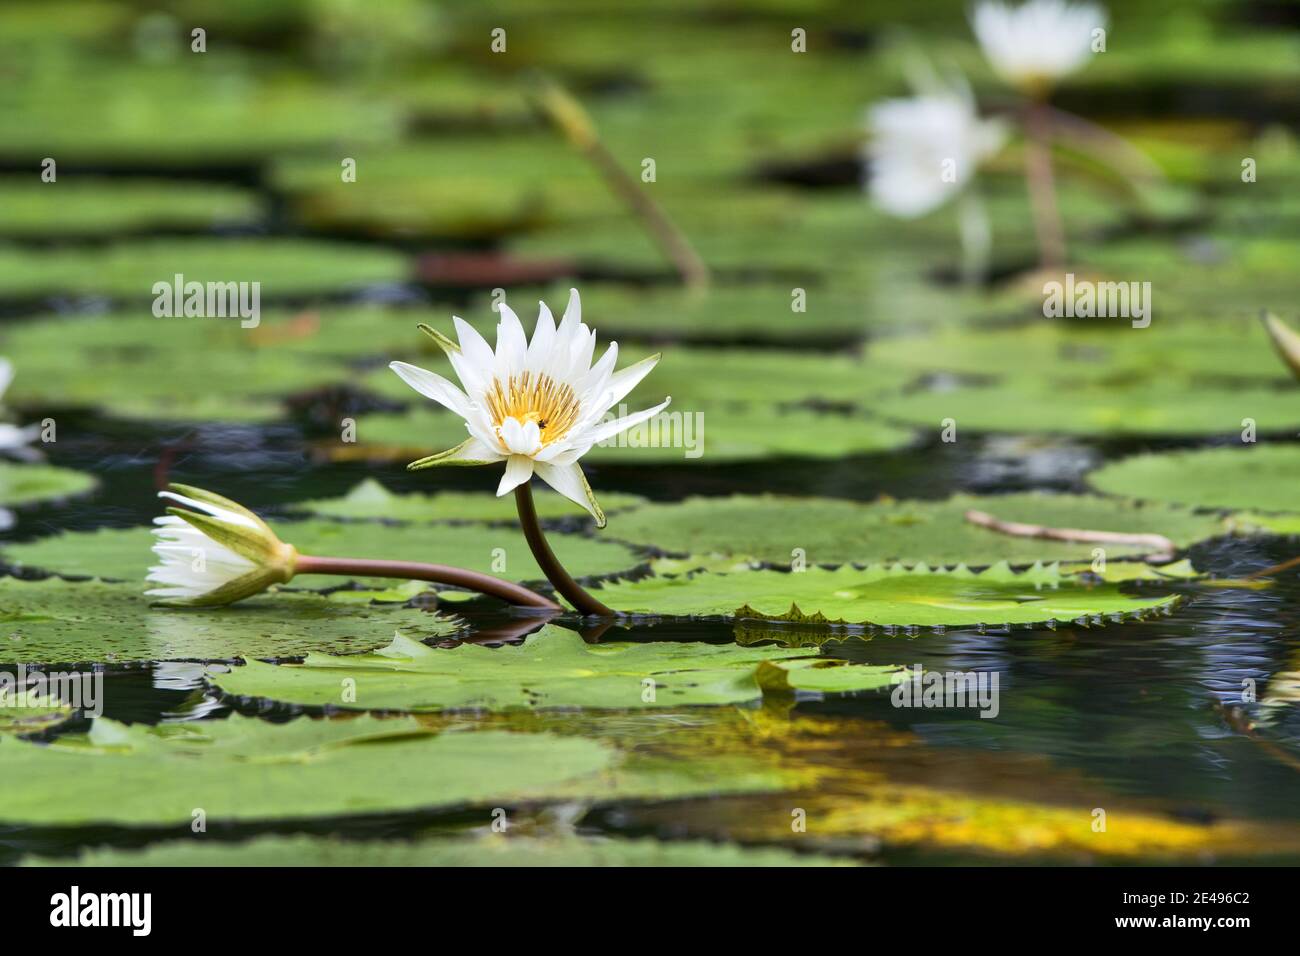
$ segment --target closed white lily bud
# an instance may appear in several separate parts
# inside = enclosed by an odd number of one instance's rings
[[[147,580],[160,586],[145,592],[167,604],[198,607],[227,605],[259,593],[276,584],[289,582],[295,572],[297,550],[280,540],[265,522],[242,505],[209,491],[175,483],[158,495],[186,507],[168,507],[168,514],[154,519],[156,542],[152,549],[161,563],[150,568]]]

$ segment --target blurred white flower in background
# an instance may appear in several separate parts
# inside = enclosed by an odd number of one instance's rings
[[[1091,4],[1073,4],[1060,0],[1031,0],[1015,8],[996,0],[982,0],[973,11],[972,26],[985,55],[1000,77],[1030,94],[1041,95],[1059,79],[1080,69],[1092,55],[1094,31],[1105,27],[1108,15],[1102,7]]]
[[[979,164],[1002,147],[1006,133],[1002,122],[980,119],[968,90],[962,89],[884,101],[870,108],[868,119],[871,137],[867,149],[870,196],[875,205],[888,214],[904,218],[916,218],[944,204],[969,182]]]
[[[40,425],[21,426],[0,422],[0,452],[11,452],[22,458],[39,457],[27,447],[40,435]],[[11,362],[0,356],[0,403],[14,377],[14,370]]]

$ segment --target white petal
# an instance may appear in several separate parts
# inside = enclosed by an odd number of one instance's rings
[[[531,478],[534,470],[534,463],[532,459],[524,455],[513,455],[506,459],[506,467],[497,491],[497,496],[503,496]]]
[[[601,394],[592,396],[592,401],[598,404],[603,402],[602,412],[617,403],[635,388],[657,364],[661,358],[661,354],[656,354],[613,373],[608,384]]]
[[[490,374],[495,364],[495,354],[481,334],[461,318],[453,316],[453,323],[456,330],[461,350],[468,362],[482,374]]]
[[[526,364],[528,369],[537,372],[544,371],[556,339],[556,325],[551,311],[545,302],[539,302],[539,315],[532,339],[528,347]]]
[[[14,371],[12,363],[8,359],[0,357],[0,398],[6,392],[14,377]]]
[[[503,302],[498,307],[500,318],[497,328],[496,367],[498,375],[507,377],[523,370],[528,350],[528,342],[520,320],[513,310]]]
[[[540,462],[535,465],[537,475],[559,493],[583,507],[596,519],[599,526],[605,526],[605,517],[595,499],[580,467],[576,462],[563,465]]]
[[[432,399],[462,417],[468,417],[470,410],[468,397],[450,381],[435,373],[404,362],[392,362],[389,367],[410,386],[427,397]]]
[[[629,428],[647,420],[653,417],[667,407],[671,401],[670,396],[660,405],[607,422],[597,425],[582,437],[587,440],[595,443],[606,440]]]

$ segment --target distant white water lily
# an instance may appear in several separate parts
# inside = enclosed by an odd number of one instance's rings
[[[1107,19],[1106,11],[1098,5],[1069,3],[1064,0],[1029,0],[1016,8],[995,0],[984,0],[975,7],[972,26],[985,55],[996,72],[1009,83],[1036,95],[1042,94],[1059,79],[1080,69],[1091,56],[1094,30],[1105,27]]]
[[[0,452],[23,452],[40,435],[40,425],[25,426],[18,426],[7,423],[0,423]],[[14,370],[11,362],[0,356],[0,402],[14,378]]]
[[[454,448],[412,463],[410,469],[447,465],[477,465],[506,462],[496,494],[503,496],[536,475],[561,494],[587,509],[602,528],[606,520],[577,461],[594,445],[653,417],[669,405],[670,398],[654,407],[608,421],[605,414],[626,396],[658,363],[658,354],[615,372],[618,344],[613,342],[593,365],[596,336],[582,321],[579,294],[574,288],[558,328],[548,307],[542,302],[531,342],[512,308],[501,303],[495,351],[476,330],[457,316],[453,320],[460,344],[426,326],[420,326],[446,351],[462,387],[435,373],[404,362],[389,365],[412,388],[463,418],[470,437]]]
[[[168,515],[155,518],[153,551],[161,563],[150,568],[147,580],[161,586],[145,592],[168,603],[196,606],[220,606],[257,594],[274,584],[287,582],[294,576],[296,553],[292,546],[281,542],[265,522],[240,504],[211,492],[183,485],[173,485],[158,495],[186,507],[168,507]]]
[[[980,120],[968,90],[960,88],[903,99],[886,100],[870,108],[868,119],[871,137],[866,150],[870,168],[869,191],[874,204],[889,215],[912,219],[935,209],[960,192],[971,179],[980,163],[999,149],[1005,140],[1005,128],[998,120]]]

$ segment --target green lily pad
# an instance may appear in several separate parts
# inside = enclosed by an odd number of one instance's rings
[[[851,355],[822,354],[784,350],[755,350],[720,348],[670,348],[651,372],[624,401],[631,410],[660,402],[666,395],[673,398],[672,410],[761,403],[765,407],[815,402],[858,406],[881,394],[904,384],[913,376],[883,363],[868,362]],[[412,401],[426,401],[386,367],[375,371],[364,381],[367,386],[386,397]],[[654,353],[655,349],[619,347],[619,366],[623,367]],[[524,307],[517,298],[512,299],[530,330],[537,303]],[[594,328],[601,330],[600,316],[590,310],[584,297],[582,318]],[[454,377],[448,362],[435,360],[430,369]]]
[[[18,735],[38,733],[64,723],[74,715],[76,709],[61,701],[47,702],[33,699],[24,701],[23,705],[8,703],[0,705],[0,735]]]
[[[60,294],[101,295],[130,302],[153,303],[153,285],[182,273],[185,282],[261,282],[261,303],[287,297],[343,292],[377,284],[407,281],[406,257],[390,250],[295,239],[268,238],[194,239],[120,241],[100,248],[35,249],[11,246],[0,248],[0,296],[27,298]],[[194,323],[203,319],[181,317],[158,320]]]
[[[81,178],[45,183],[35,176],[0,178],[0,207],[6,210],[0,231],[11,237],[87,236],[96,235],[114,236],[149,229],[176,229],[209,230],[251,226],[264,215],[255,193],[233,187],[209,184],[197,185],[168,180],[135,180]]]
[[[96,486],[97,480],[93,475],[65,468],[35,464],[20,464],[0,461],[0,505],[9,506],[24,505],[40,501],[60,499],[88,492]]]
[[[317,556],[403,560],[450,564],[517,581],[539,581],[545,578],[517,527],[501,526],[433,524],[425,525],[387,525],[370,521],[313,520],[276,522],[277,533],[302,553]],[[9,564],[23,570],[37,570],[69,576],[83,576],[142,582],[155,559],[151,549],[155,539],[147,527],[74,532],[8,545],[0,553]],[[627,571],[642,562],[627,546],[606,539],[574,534],[552,534],[550,543],[571,573],[581,577]],[[295,579],[295,586],[323,587],[344,581],[338,577],[306,576]]]
[[[933,571],[922,566],[910,570],[900,566],[843,567],[832,571],[814,567],[797,573],[760,570],[723,574],[700,573],[680,578],[655,577],[608,583],[592,592],[604,603],[626,613],[656,616],[721,617],[786,620],[798,623],[915,626],[1037,625],[1102,617],[1121,619],[1171,607],[1176,599],[1168,594],[1152,598],[1129,597],[1113,584],[1090,586],[1061,575],[1057,567],[1035,567],[1017,574],[1002,563],[979,573],[960,567],[951,571]]]
[[[1210,377],[1286,381],[1289,374],[1276,357],[1266,333],[1255,317],[1215,321],[1155,321],[1147,328],[1136,329],[1123,319],[1095,319],[1070,322],[1040,318],[1028,325],[1002,329],[947,328],[922,336],[901,336],[873,342],[869,354],[876,361],[917,371],[939,371],[981,376],[1000,375],[1016,379],[1039,378],[1062,382],[1111,382],[1124,385],[1143,380],[1159,381],[1195,375]]]
[[[1179,436],[1239,436],[1247,419],[1253,421],[1258,434],[1288,434],[1300,429],[1300,399],[1293,388],[1235,388],[1159,382],[1150,385],[1055,387],[1045,382],[1009,381],[999,385],[955,387],[950,390],[921,391],[881,398],[872,409],[884,418],[929,428],[937,435],[947,419],[955,420],[957,434],[998,432],[1082,435]]]
[[[1104,466],[1088,475],[1089,483],[1103,492],[1158,502],[1172,502],[1201,508],[1258,510],[1264,512],[1300,512],[1300,493],[1295,479],[1300,472],[1300,445],[1248,444],[1237,447],[1226,447],[1133,456]]]
[[[68,582],[55,578],[38,581],[4,578],[0,580],[0,661],[35,663],[124,662],[184,659],[227,662],[247,655],[270,658],[301,656],[315,649],[339,653],[369,650],[387,643],[399,627],[415,637],[445,637],[456,633],[460,623],[413,608],[380,605],[360,607],[338,603],[314,594],[282,592],[267,594],[227,608],[187,609],[152,606],[140,583]]]
[[[87,735],[63,737],[45,747],[8,737],[0,739],[0,752],[11,770],[0,783],[0,820],[29,825],[188,825],[200,809],[208,822],[295,819],[537,799],[560,786],[601,774],[614,765],[618,751],[593,740],[495,731],[433,734],[411,719],[295,720],[287,724],[273,724],[235,714],[226,719],[175,726],[124,725],[100,717]]]
[[[911,430],[860,415],[797,409],[787,410],[753,404],[698,406],[679,405],[674,397],[674,404],[657,419],[626,431],[606,445],[593,447],[582,462],[628,465],[659,465],[675,462],[700,465],[779,458],[833,459],[891,451],[908,446],[915,436]],[[449,413],[421,409],[404,414],[365,415],[356,419],[357,446],[336,445],[337,456],[347,459],[362,453],[367,459],[412,460],[453,446],[465,440],[464,421]]]
[[[517,521],[517,514],[513,497],[498,497],[489,492],[393,493],[373,479],[367,478],[340,497],[305,501],[294,505],[295,509],[327,517],[349,519],[380,519],[417,522],[440,520],[498,522]],[[538,489],[534,496],[537,513],[541,519],[587,516],[587,511],[563,496]],[[646,502],[641,496],[615,493],[601,493],[598,500],[607,515],[638,506]]]
[[[336,656],[312,654],[300,665],[271,665],[254,661],[226,673],[210,672],[209,680],[228,693],[305,705],[377,710],[435,711],[472,708],[492,710],[561,708],[624,709],[741,703],[775,692],[864,690],[889,686],[897,668],[861,665],[812,657],[798,650],[671,642],[586,644],[576,632],[548,625],[522,643],[494,649],[468,643],[452,650],[432,648],[399,636],[387,647],[367,655]]]
[[[636,546],[686,554],[719,554],[789,566],[797,558],[808,564],[876,563],[988,565],[1004,560],[1016,565],[1055,560],[1091,560],[1096,544],[1074,543],[1005,535],[967,522],[963,515],[971,509],[987,512],[1002,520],[1065,528],[1165,535],[1180,549],[1227,531],[1221,518],[1170,505],[1142,505],[1094,496],[1035,493],[1017,493],[992,496],[957,495],[943,501],[892,501],[864,503],[836,499],[747,496],[690,498],[680,502],[647,504],[610,523],[606,534]],[[1108,560],[1151,553],[1151,546],[1106,544]]]
[[[140,850],[91,848],[74,859],[29,857],[20,862],[22,866],[144,867],[484,867],[672,867],[695,866],[721,867],[854,866],[854,861],[775,848],[753,848],[702,841],[675,841],[567,836],[547,838],[496,834],[491,836],[403,841],[352,841],[310,836],[264,836],[240,843],[219,842],[208,838],[158,843]]]

